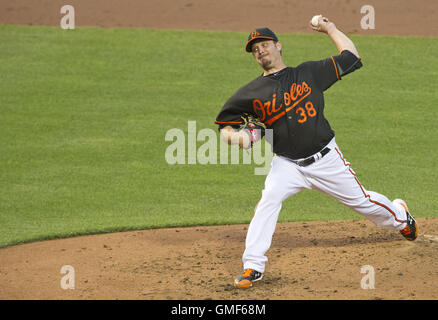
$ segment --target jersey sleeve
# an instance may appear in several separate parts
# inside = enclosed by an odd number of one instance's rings
[[[362,67],[362,63],[360,58],[359,58],[348,50],[344,50],[340,55],[333,57],[333,59],[336,65],[336,68],[340,78]]]
[[[253,113],[250,107],[250,104],[248,100],[243,98],[241,90],[238,90],[235,94],[228,99],[220,111],[216,118],[215,123],[219,126],[219,130],[226,126],[231,126],[234,128],[239,128],[243,123],[241,116],[245,113]]]
[[[342,79],[342,77],[362,67],[361,59],[357,58],[354,54],[347,50],[343,50],[340,54],[336,56],[332,56],[324,60],[307,62],[307,66],[310,70],[311,75],[312,74],[314,81],[321,91],[325,91],[330,87],[337,81]]]

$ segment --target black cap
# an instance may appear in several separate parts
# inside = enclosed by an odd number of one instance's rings
[[[255,40],[259,39],[263,39],[272,40],[276,42],[278,41],[278,39],[274,32],[272,31],[268,28],[258,28],[251,32],[248,38],[248,40],[245,48],[247,52],[251,52],[251,45]]]

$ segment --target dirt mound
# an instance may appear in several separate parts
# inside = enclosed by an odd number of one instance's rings
[[[397,232],[381,229],[364,220],[353,221],[278,223],[272,246],[268,253],[269,260],[264,279],[249,291],[233,288],[233,278],[242,271],[241,259],[247,227],[243,225],[147,230],[88,236],[32,243],[0,249],[0,299],[180,299],[226,299],[262,299],[438,299],[438,219],[418,219],[420,227],[419,238],[414,242],[407,241]],[[61,269],[65,264],[74,268],[74,290],[62,289],[61,284],[66,273],[61,273]],[[361,273],[363,266],[371,266],[374,271],[374,289],[362,289],[362,278],[370,275],[369,271]]]

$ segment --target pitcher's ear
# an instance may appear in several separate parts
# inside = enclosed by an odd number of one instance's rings
[[[277,48],[280,52],[281,56],[282,54],[282,46],[281,42],[277,41],[275,44]]]

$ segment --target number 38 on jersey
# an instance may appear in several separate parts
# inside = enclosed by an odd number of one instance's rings
[[[299,116],[298,122],[301,123],[305,123],[308,119],[308,117],[315,117],[317,113],[316,110],[313,105],[312,102],[308,101],[310,102],[306,102],[304,108],[302,107],[298,107],[296,110],[296,112]]]

